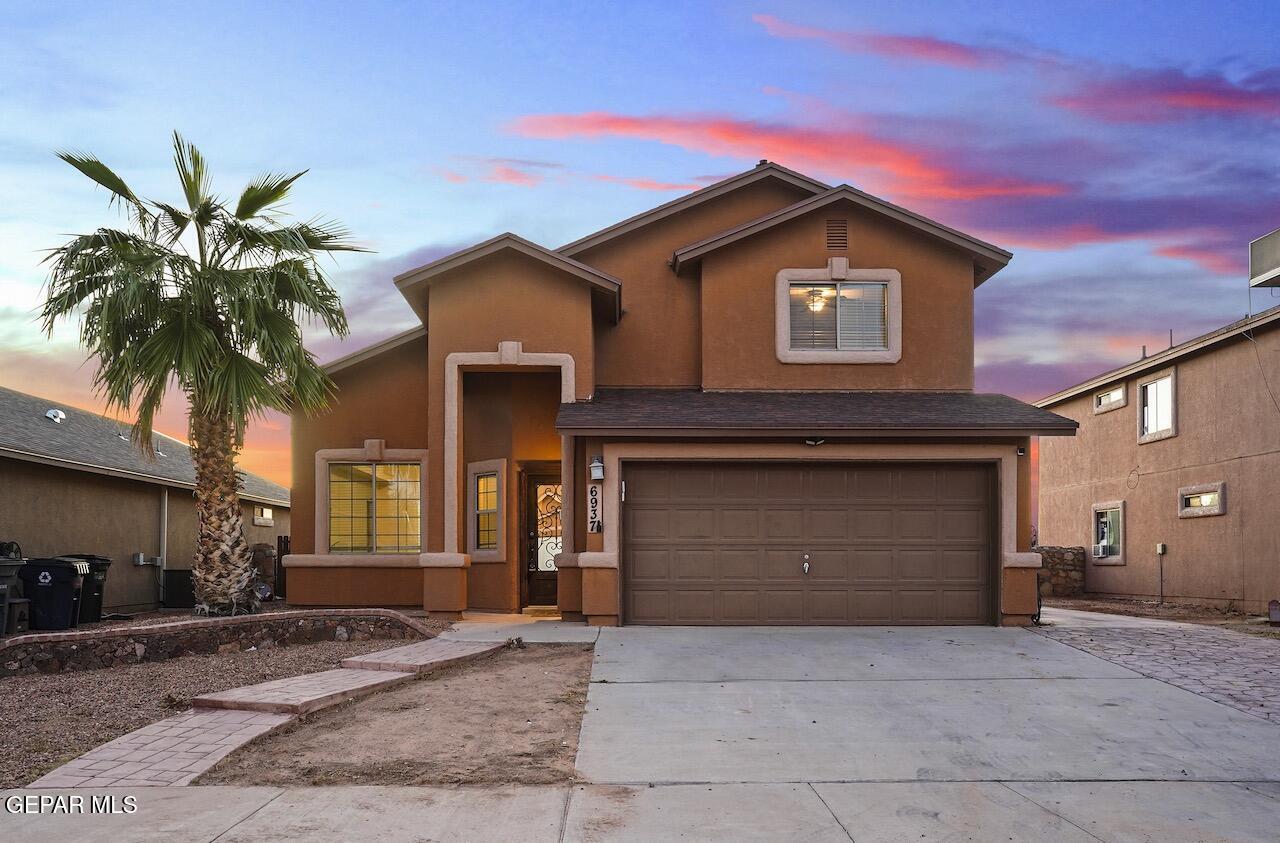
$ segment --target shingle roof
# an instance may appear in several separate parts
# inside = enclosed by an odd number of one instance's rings
[[[1003,395],[954,392],[829,391],[819,392],[758,391],[714,392],[678,389],[607,389],[598,389],[591,401],[562,404],[555,426],[567,432],[598,431],[678,431],[686,435],[689,431],[756,433],[781,432],[826,435],[845,433],[852,435],[936,432],[952,435],[968,432],[984,435],[1000,433],[1072,435],[1078,426],[1074,421]]]
[[[0,455],[57,463],[75,469],[134,477],[148,482],[192,488],[195,484],[195,471],[188,445],[159,433],[155,438],[157,457],[149,461],[129,439],[130,426],[123,422],[69,406],[54,400],[34,396],[0,387]],[[289,489],[259,476],[242,472],[242,495],[247,499],[284,506],[289,505]],[[58,424],[45,416],[49,409],[60,409],[66,417]]]

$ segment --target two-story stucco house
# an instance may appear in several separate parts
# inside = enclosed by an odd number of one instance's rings
[[[1280,599],[1280,382],[1280,307],[1276,307],[1073,386],[1036,403],[1079,422],[1079,437],[1043,441],[1040,452],[1039,534],[1043,545],[1086,546],[1085,588],[1090,593],[1180,601],[1264,611],[1269,600]]]
[[[507,233],[396,277],[395,283],[422,326],[328,365],[340,389],[336,409],[320,419],[294,418],[293,555],[286,560],[291,603],[423,606],[435,614],[555,605],[564,618],[612,624],[1021,624],[1035,611],[1038,556],[1030,551],[1028,437],[1074,433],[1076,423],[1008,397],[974,392],[973,291],[1008,263],[1010,253],[847,186],[832,187],[773,163],[759,166],[552,250]]]

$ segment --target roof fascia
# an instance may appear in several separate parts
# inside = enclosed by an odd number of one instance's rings
[[[330,375],[359,364],[386,352],[427,335],[426,327],[420,325],[386,339],[345,355],[321,366],[324,372]]]

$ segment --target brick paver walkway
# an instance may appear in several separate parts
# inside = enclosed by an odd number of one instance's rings
[[[497,643],[461,642],[435,638],[384,651],[344,659],[341,667],[348,668],[381,671],[395,671],[422,674],[456,663],[472,660],[497,651],[506,645]]]
[[[444,666],[482,657],[502,648],[505,644],[445,641],[435,638],[346,660],[341,668],[261,683],[197,697],[193,702],[194,709],[158,722],[118,738],[54,770],[32,783],[31,788],[54,788],[117,786],[184,786],[232,751],[304,714],[407,681]]]
[[[29,786],[37,788],[124,786],[178,786],[185,785],[239,747],[291,721],[293,715],[240,711],[188,711],[124,735],[50,772]]]
[[[200,696],[193,699],[191,704],[197,709],[226,709],[295,714],[303,714],[356,697],[363,696],[412,679],[415,675],[405,672],[338,668],[332,670],[275,680]]]
[[[1072,626],[1069,620],[1061,624],[1034,628],[1035,632],[1143,674],[1243,711],[1280,724],[1280,641],[1203,625],[1163,622],[1153,622],[1137,625],[1095,626],[1104,616],[1095,614],[1089,626]]]

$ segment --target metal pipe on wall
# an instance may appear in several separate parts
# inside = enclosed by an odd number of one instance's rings
[[[159,539],[159,563],[157,567],[158,589],[159,602],[162,608],[165,602],[164,585],[164,572],[167,566],[168,501],[168,486],[162,486],[160,493],[160,516]]]

